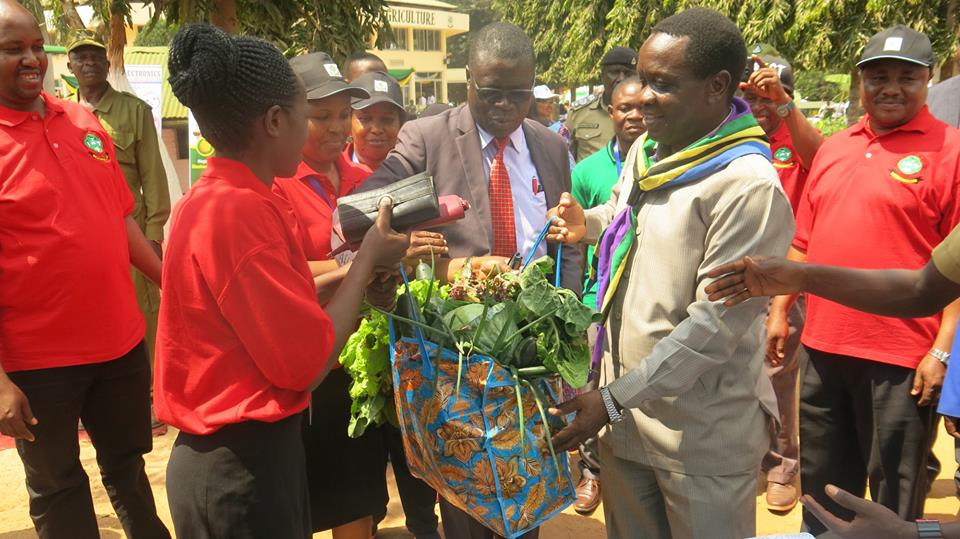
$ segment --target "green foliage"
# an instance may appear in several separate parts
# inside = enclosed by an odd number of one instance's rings
[[[824,137],[828,137],[848,127],[846,118],[837,118],[829,117],[821,120],[816,125]]]
[[[519,25],[533,38],[538,56],[539,77],[550,84],[580,84],[597,80],[599,60],[605,51],[616,45],[639,47],[658,21],[685,8],[698,5],[717,9],[736,22],[748,44],[767,43],[781,51],[799,71],[808,70],[849,73],[870,35],[886,27],[901,23],[927,33],[931,37],[937,57],[944,61],[957,45],[957,29],[948,23],[948,0],[662,0],[493,0],[492,5],[506,20]]]
[[[164,20],[158,20],[152,22],[144,27],[137,35],[133,44],[136,46],[168,46],[172,39],[179,29],[181,25],[174,23],[170,23]]]
[[[337,60],[341,61],[354,52],[368,48],[370,36],[378,34],[378,41],[393,39],[387,19],[387,0],[277,0],[266,2],[259,0],[236,0],[239,33],[257,36],[273,42],[290,56],[309,51],[326,51]],[[173,23],[183,23],[209,21],[214,5],[213,0],[150,0],[158,9],[156,14]]]
[[[849,82],[848,75],[845,83],[838,82],[837,77],[828,75],[821,71],[813,71],[803,70],[795,73],[795,83],[794,88],[795,94],[809,101],[821,101],[842,102],[848,100]]]

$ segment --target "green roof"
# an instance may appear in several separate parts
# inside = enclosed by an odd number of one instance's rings
[[[162,119],[187,120],[187,109],[174,95],[168,81],[167,65],[168,55],[168,48],[161,46],[154,47],[138,46],[127,46],[124,52],[124,64],[134,64],[161,65],[163,68]]]

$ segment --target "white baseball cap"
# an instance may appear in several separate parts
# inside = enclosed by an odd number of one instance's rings
[[[548,86],[544,85],[538,85],[533,88],[533,93],[534,99],[539,100],[544,100],[559,97],[559,95],[552,92]]]

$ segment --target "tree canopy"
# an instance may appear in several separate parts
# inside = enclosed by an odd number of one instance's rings
[[[597,64],[605,51],[616,45],[639,47],[658,21],[681,10],[698,5],[717,9],[736,22],[748,43],[769,43],[785,54],[798,68],[834,72],[850,72],[860,51],[871,34],[900,22],[931,36],[937,57],[942,61],[949,59],[957,45],[956,0],[611,0],[493,0],[493,7],[507,20],[524,28],[533,39],[537,50],[540,76],[551,84],[574,84],[597,79]]]

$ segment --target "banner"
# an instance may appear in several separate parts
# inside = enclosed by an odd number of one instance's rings
[[[214,155],[215,151],[211,144],[202,137],[199,127],[191,111],[188,110],[188,125],[190,186],[196,182],[207,166],[207,159]]]
[[[130,85],[138,97],[147,103],[151,107],[157,134],[159,139],[162,130],[163,66],[151,64],[126,64],[125,71]]]

